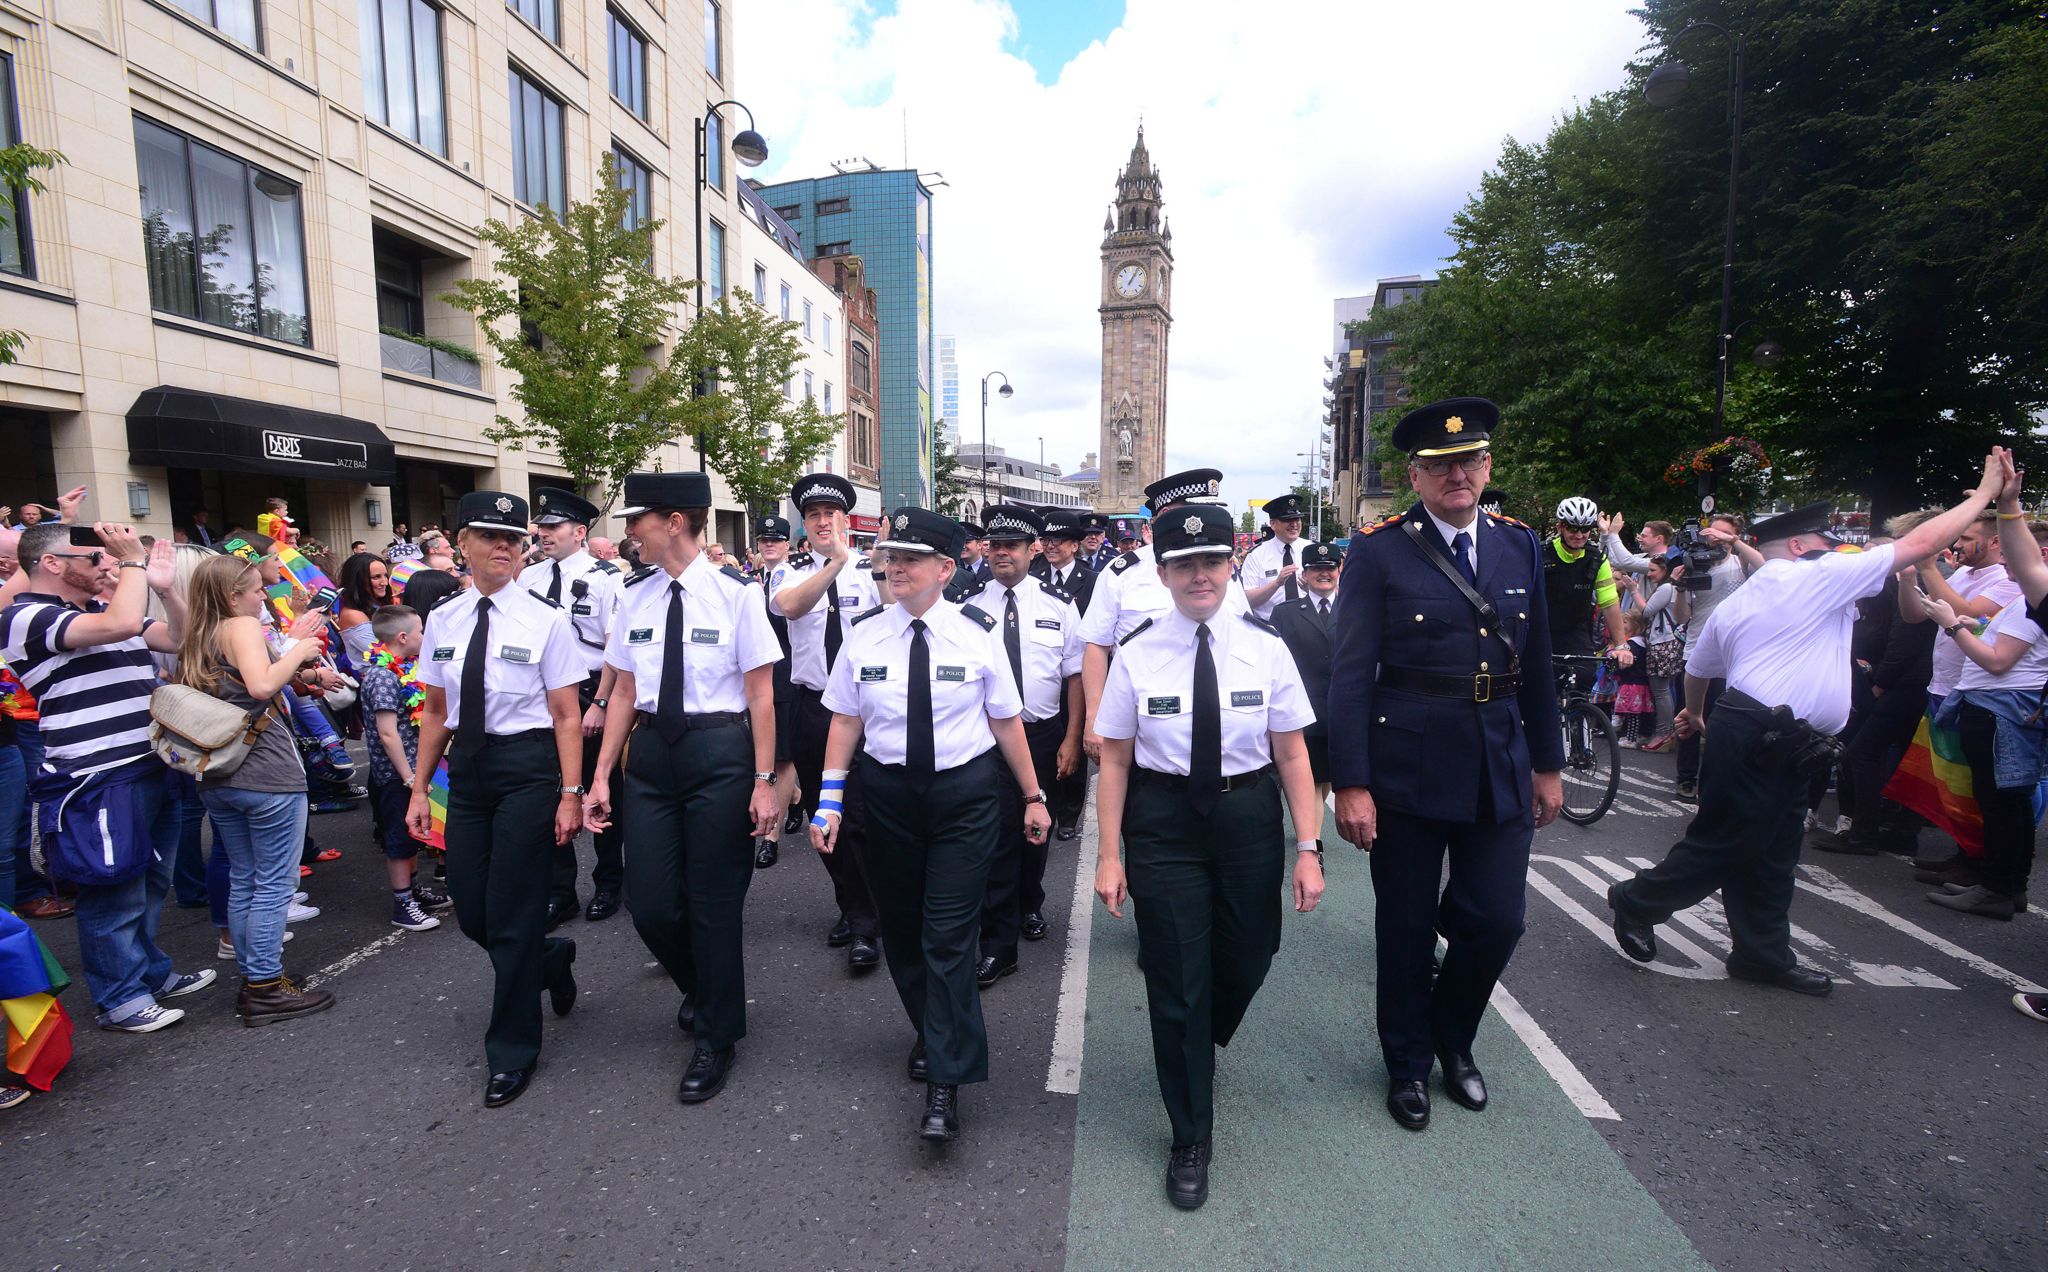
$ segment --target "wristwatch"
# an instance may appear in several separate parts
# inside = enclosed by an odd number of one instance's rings
[[[1967,623],[1959,621],[1943,630],[1953,638],[1961,631],[1968,627]]]
[[[559,785],[558,790],[559,794],[583,796],[588,794],[589,788],[585,785],[580,783],[575,785]]]
[[[593,698],[591,706],[601,709],[608,709],[608,698]]]
[[[1047,797],[1044,791],[1041,791],[1024,797],[1022,802],[1026,804],[1043,804],[1047,803]]]
[[[752,775],[755,781],[765,783],[772,787],[776,784],[776,774],[772,771],[765,772],[756,772]]]

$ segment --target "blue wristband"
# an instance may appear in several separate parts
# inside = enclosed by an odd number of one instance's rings
[[[818,813],[830,812],[843,814],[843,803],[839,799],[821,798],[818,803],[817,808]]]
[[[820,813],[814,815],[810,822],[810,825],[819,829],[829,829],[829,824],[823,815]]]

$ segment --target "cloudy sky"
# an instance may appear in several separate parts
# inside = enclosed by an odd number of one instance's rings
[[[833,161],[855,156],[944,175],[933,213],[939,331],[959,336],[964,434],[979,437],[979,377],[1004,370],[1018,393],[990,404],[989,441],[1073,469],[1099,445],[1099,249],[1104,212],[1142,116],[1173,231],[1176,263],[1168,419],[1169,467],[1218,466],[1234,503],[1284,492],[1316,437],[1335,298],[1370,293],[1378,277],[1433,273],[1450,247],[1443,230],[1509,136],[1532,141],[1573,104],[1615,85],[1644,40],[1626,0],[1435,0],[1263,0],[741,0],[735,7],[738,90],[773,147],[763,180],[827,174]]]

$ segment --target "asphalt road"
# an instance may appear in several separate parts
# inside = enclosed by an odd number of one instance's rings
[[[230,964],[215,961],[204,911],[167,910],[162,940],[180,964],[224,971],[175,1028],[138,1038],[93,1031],[82,984],[65,996],[81,1027],[76,1058],[54,1091],[2,1116],[10,1265],[25,1268],[909,1267],[1960,1268],[2048,1267],[2048,1152],[2039,1144],[2048,1032],[2007,1005],[2013,982],[2048,981],[2048,919],[1990,923],[1928,906],[1901,861],[1808,855],[1794,912],[1805,956],[1842,982],[1819,1001],[1724,979],[1712,903],[1659,931],[1667,950],[1653,969],[1623,960],[1605,934],[1604,880],[1663,854],[1683,826],[1662,756],[1629,755],[1631,797],[1592,829],[1561,825],[1538,836],[1527,935],[1477,1046],[1494,1105],[1476,1116],[1439,1099],[1436,1125],[1416,1137],[1387,1120],[1371,1017],[1370,883],[1361,855],[1335,846],[1325,907],[1289,920],[1272,978],[1219,1068],[1218,1139],[1210,1206],[1192,1216],[1169,1208],[1160,1187],[1167,1137],[1150,1065],[1133,929],[1092,908],[1083,939],[1068,908],[1077,893],[1076,845],[1055,845],[1047,879],[1052,938],[1024,948],[1024,970],[987,993],[993,1080],[964,1093],[965,1138],[946,1149],[913,1138],[921,1091],[902,1076],[911,1033],[884,973],[854,979],[822,938],[833,917],[825,873],[793,839],[748,898],[749,1034],[726,1092],[690,1109],[673,1098],[689,1049],[673,1022],[676,999],[625,918],[572,925],[582,997],[572,1017],[550,1019],[535,1088],[504,1111],[481,1108],[488,963],[456,930],[396,932],[363,813],[316,818],[315,833],[347,854],[309,881],[322,917],[297,927],[287,966],[342,996],[332,1013],[255,1031],[234,1022]],[[37,929],[75,973],[72,924]]]

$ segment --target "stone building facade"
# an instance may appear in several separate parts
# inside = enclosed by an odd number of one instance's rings
[[[1102,324],[1101,455],[1097,510],[1113,515],[1141,510],[1145,502],[1144,487],[1163,475],[1166,454],[1168,345],[1171,324],[1172,234],[1162,214],[1161,176],[1151,163],[1141,126],[1104,228],[1100,314]]]

